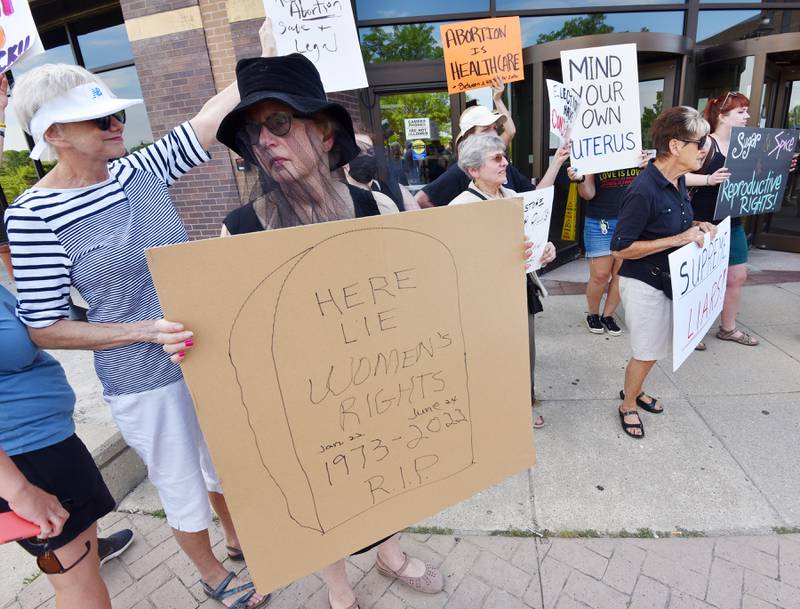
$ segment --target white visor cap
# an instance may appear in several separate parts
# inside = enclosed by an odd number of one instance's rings
[[[132,106],[143,103],[142,99],[128,99],[116,97],[104,84],[93,82],[77,86],[58,96],[44,103],[36,112],[31,120],[30,129],[35,145],[29,156],[34,160],[38,160],[44,152],[47,144],[43,137],[45,132],[52,124],[77,122],[99,118],[110,115]]]

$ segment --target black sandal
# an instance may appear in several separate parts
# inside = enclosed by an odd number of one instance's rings
[[[656,414],[660,414],[664,412],[664,408],[658,409],[654,407],[658,402],[659,398],[654,398],[651,396],[646,395],[643,390],[636,399],[637,406],[650,413]],[[621,399],[625,400],[624,390],[620,390],[619,394]],[[653,401],[651,402],[647,402],[642,399],[643,396],[648,397]]]
[[[638,414],[637,410],[618,411],[623,431],[628,435],[636,439],[643,438],[645,434],[642,422]],[[635,415],[639,418],[639,423],[626,423],[623,417],[630,415]],[[639,429],[642,434],[637,434],[631,433],[630,429]]]

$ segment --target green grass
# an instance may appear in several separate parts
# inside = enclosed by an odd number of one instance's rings
[[[773,532],[777,534],[783,535],[788,534],[800,534],[800,527],[787,527],[779,526],[777,527],[772,527]]]
[[[405,532],[409,533],[418,534],[424,534],[447,535],[453,535],[454,533],[453,529],[440,527],[410,527],[405,529]]]
[[[33,582],[39,577],[40,573],[41,572],[38,572],[24,578],[23,581],[23,585],[27,586]]]
[[[490,536],[494,536],[513,537],[522,538],[543,537],[542,533],[537,531],[524,529],[507,529],[505,530],[494,530],[489,533]]]

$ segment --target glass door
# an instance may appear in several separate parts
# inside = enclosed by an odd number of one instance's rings
[[[410,91],[398,93],[382,93],[377,96],[379,116],[383,139],[383,150],[387,157],[389,170],[414,193],[437,178],[454,162],[453,139],[451,99],[446,90],[431,91]]]

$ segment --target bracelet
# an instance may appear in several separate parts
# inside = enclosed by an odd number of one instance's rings
[[[708,186],[709,184],[710,174],[707,174],[706,179],[706,184],[704,185]]]
[[[4,128],[0,128],[0,138],[5,138],[5,130]]]
[[[3,122],[0,122],[0,129],[6,129],[7,125]]]
[[[585,181],[586,177],[584,174],[579,180],[575,180],[573,181],[577,184],[583,183]]]

